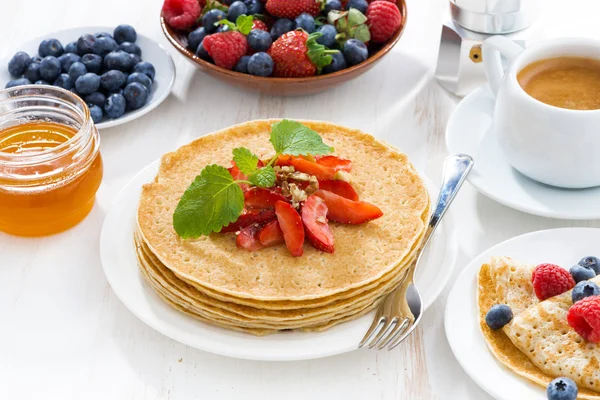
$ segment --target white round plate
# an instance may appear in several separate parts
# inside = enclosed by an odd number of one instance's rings
[[[356,320],[336,326],[326,331],[316,333],[286,332],[260,337],[219,328],[198,321],[175,310],[161,300],[145,282],[139,272],[132,237],[134,229],[136,212],[142,184],[153,181],[158,171],[159,160],[144,169],[122,190],[106,216],[100,239],[100,253],[105,274],[116,295],[134,314],[151,327],[175,340],[204,351],[237,358],[258,360],[281,361],[311,359],[334,355],[354,350],[371,324],[373,313]],[[452,216],[450,212],[435,234],[428,251],[424,256],[417,272],[416,282],[422,293],[425,308],[430,306],[444,288],[453,270],[457,252],[457,245],[452,224]]]
[[[469,376],[483,389],[496,399],[503,400],[525,399],[530,400],[546,400],[546,392],[544,388],[516,375],[497,360],[489,350],[480,330],[476,295],[477,285],[477,276],[481,265],[489,261],[492,256],[509,256],[520,261],[533,264],[550,262],[567,268],[575,264],[583,257],[600,254],[600,229],[586,228],[562,228],[535,232],[519,236],[501,243],[487,250],[470,262],[457,279],[448,297],[445,313],[445,326],[447,339],[458,361]]]
[[[600,187],[587,189],[562,189],[541,184],[524,176],[517,171],[506,161],[491,129],[495,101],[485,84],[465,97],[459,104],[448,122],[446,133],[446,144],[450,153],[467,153],[475,159],[475,166],[466,179],[481,193],[502,204],[524,212],[545,217],[565,219],[600,219]]]
[[[122,117],[113,120],[104,118],[102,122],[95,125],[99,129],[113,127],[133,120],[147,113],[156,107],[168,96],[175,81],[175,68],[174,63],[170,55],[160,44],[138,32],[136,44],[142,49],[142,61],[147,61],[154,65],[156,73],[149,99],[146,105],[136,111],[127,111]],[[8,62],[17,51],[25,51],[31,56],[37,55],[39,45],[42,40],[52,38],[59,40],[63,46],[72,41],[76,41],[81,36],[86,33],[107,32],[112,33],[115,27],[96,26],[92,27],[85,27],[73,28],[55,32],[33,39],[10,50],[0,61],[0,89],[4,88],[7,82],[13,79],[10,75],[7,68]]]

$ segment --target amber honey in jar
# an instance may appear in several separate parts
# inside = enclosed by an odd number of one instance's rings
[[[99,136],[85,103],[73,93],[56,87],[36,85],[15,87],[0,92],[0,231],[21,236],[36,236],[47,235],[63,231],[79,223],[90,211],[94,205],[96,192],[101,182],[103,170],[99,149]]]

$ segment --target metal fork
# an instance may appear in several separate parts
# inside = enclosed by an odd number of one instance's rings
[[[388,346],[388,350],[392,350],[406,338],[413,331],[420,321],[423,309],[422,300],[420,293],[414,283],[414,272],[430,239],[473,166],[473,160],[469,155],[457,154],[448,157],[444,163],[443,177],[436,208],[431,216],[422,241],[421,247],[416,258],[410,265],[400,286],[390,293],[379,307],[371,326],[358,346],[360,349],[367,344],[370,349],[375,347],[380,350]]]

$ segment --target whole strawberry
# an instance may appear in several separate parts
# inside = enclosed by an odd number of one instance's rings
[[[317,33],[313,33],[309,35],[304,30],[295,30],[284,34],[274,42],[268,52],[274,62],[273,76],[278,77],[304,77],[313,76],[323,68],[332,62],[332,57],[330,54],[337,52],[337,50],[329,50],[315,41],[323,34]]]
[[[273,16],[281,18],[287,18],[293,20],[302,13],[308,13],[314,17],[318,16],[324,5],[324,0],[267,0],[266,5],[267,11]]]
[[[367,22],[371,35],[371,40],[376,43],[383,43],[390,39],[400,27],[402,23],[402,16],[396,4],[383,0],[375,0],[367,7]]]
[[[202,43],[205,50],[206,50],[217,66],[228,69],[233,69],[242,56],[246,55],[247,49],[247,39],[240,31],[228,31],[226,32],[216,33],[205,37]]]
[[[535,293],[539,300],[543,300],[563,293],[571,289],[575,286],[575,282],[569,271],[553,264],[539,264],[534,270],[532,274],[532,282]]]
[[[201,14],[201,7],[198,0],[165,0],[162,10],[162,14],[167,24],[173,28],[180,30],[186,30],[193,27]]]

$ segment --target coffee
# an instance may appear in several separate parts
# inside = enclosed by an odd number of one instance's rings
[[[533,98],[550,105],[562,108],[578,110],[589,110],[600,109],[600,60],[583,57],[557,57],[537,61],[528,65],[518,73],[517,79],[521,87]]]

